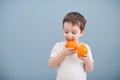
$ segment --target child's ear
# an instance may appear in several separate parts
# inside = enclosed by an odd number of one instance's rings
[[[83,36],[85,32],[85,29],[81,31],[80,36]]]

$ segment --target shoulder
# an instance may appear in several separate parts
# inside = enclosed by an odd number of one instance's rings
[[[60,41],[62,42],[56,42],[55,45],[64,45],[65,43],[65,41]]]
[[[84,44],[89,50],[90,48],[90,46],[86,43],[82,42],[79,44]]]
[[[65,41],[61,41],[63,42],[56,42],[54,46],[53,47],[52,51],[56,51],[54,52],[58,51],[56,52],[63,50],[63,49],[65,46]]]
[[[54,47],[58,47],[65,46],[66,41],[65,43],[65,41],[60,41],[62,42],[56,42],[54,46]]]
[[[83,45],[89,46],[87,43],[83,42],[79,43],[81,44],[85,44]]]

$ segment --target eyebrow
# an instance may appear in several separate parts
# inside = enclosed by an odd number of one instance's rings
[[[64,29],[62,30],[66,30],[68,29]]]
[[[73,32],[77,32],[77,30],[72,30]]]
[[[69,30],[67,29],[62,29],[65,30]],[[74,31],[78,31],[76,30],[71,30]]]

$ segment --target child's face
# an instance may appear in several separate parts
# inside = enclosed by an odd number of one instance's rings
[[[72,25],[71,22],[65,22],[63,26],[65,26],[63,28],[63,32],[65,40],[67,41],[72,40],[79,41],[79,38],[84,34],[85,30],[84,30],[81,32],[80,28],[76,25]]]

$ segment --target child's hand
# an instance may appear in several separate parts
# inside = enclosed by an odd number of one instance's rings
[[[84,56],[79,56],[80,59],[85,60],[87,60],[85,59],[89,56],[87,54]]]
[[[72,48],[66,48],[66,46],[63,50],[63,51],[66,55],[67,56],[72,55],[78,51]]]
[[[78,48],[77,54],[79,58],[81,56],[82,57],[86,56],[88,54],[88,50],[86,45],[84,44],[80,44],[80,46]]]

